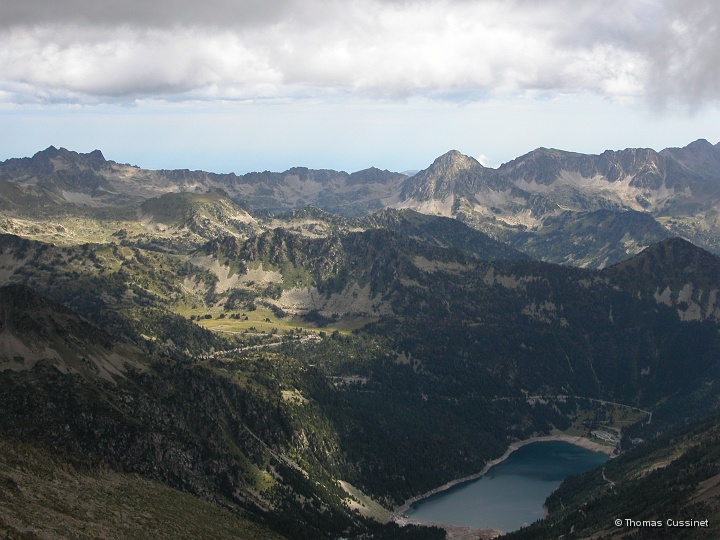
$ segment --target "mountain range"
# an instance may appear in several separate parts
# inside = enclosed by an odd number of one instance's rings
[[[493,169],[454,150],[439,157],[427,168],[411,176],[372,168],[352,173],[296,167],[281,173],[216,174],[189,170],[151,171],[106,160],[99,150],[84,154],[51,147],[29,158],[10,159],[0,164],[0,206],[12,215],[30,207],[51,209],[66,204],[83,205],[97,209],[140,207],[144,201],[172,193],[219,194],[247,212],[270,211],[274,213],[311,206],[346,217],[360,217],[384,208],[413,209],[421,213],[455,218],[538,259],[563,264],[601,268],[623,260],[665,237],[680,236],[717,254],[720,249],[718,209],[720,202],[720,147],[699,139],[683,148],[669,148],[658,152],[648,149],[629,149],[590,155],[540,148]]]
[[[714,213],[720,149],[700,140],[682,149],[610,151],[594,157],[542,148],[493,170],[458,152],[447,153],[413,176],[371,169],[354,173],[300,169],[235,176],[186,171],[148,171],[106,160],[98,150],[85,155],[55,148],[0,164],[0,437],[5,461],[0,476],[0,531],[11,537],[154,537],[173,529],[178,537],[193,537],[188,516],[197,516],[197,535],[208,535],[213,521],[224,534],[250,538],[444,538],[444,529],[394,524],[392,510],[409,499],[459,477],[475,474],[515,441],[546,433],[589,437],[598,426],[617,434],[623,454],[608,471],[632,502],[641,488],[671,481],[682,488],[670,499],[675,508],[694,512],[718,466],[714,415],[720,413],[720,258],[713,252],[717,235]],[[574,524],[589,535],[607,533],[604,514],[586,511],[594,497],[571,479],[561,490],[563,504],[550,501],[551,519],[520,537],[569,534]],[[142,491],[155,496],[159,505],[147,510],[99,486],[104,482],[129,491],[138,502]],[[662,468],[644,484],[634,475],[639,459],[648,474]],[[116,515],[127,514],[126,527],[118,533]],[[180,516],[166,510],[174,504],[187,510]],[[579,511],[591,516],[580,528]],[[614,493],[598,492],[600,504]],[[82,492],[97,493],[96,505]],[[589,485],[603,482],[596,471]],[[50,504],[59,498],[78,504]]]

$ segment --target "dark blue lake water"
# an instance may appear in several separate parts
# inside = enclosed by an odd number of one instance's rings
[[[412,505],[406,514],[414,519],[439,522],[475,528],[493,528],[506,532],[513,531],[544,517],[543,502],[561,483],[565,478],[594,468],[606,462],[610,457],[604,453],[590,451],[569,443],[557,441],[545,441],[527,444],[510,454],[506,460],[492,467],[481,478],[458,485],[448,490],[429,497]]]

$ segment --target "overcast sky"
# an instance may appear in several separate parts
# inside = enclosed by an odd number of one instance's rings
[[[443,152],[453,148],[494,166],[541,146],[591,153],[634,146],[653,147],[682,146],[698,138],[720,142],[720,3],[713,0],[203,0],[2,0],[0,12],[0,159],[30,155],[52,144],[83,152],[99,148],[110,159],[151,168],[200,168],[219,172],[286,169],[296,165],[353,171],[372,166],[397,170],[424,168]]]

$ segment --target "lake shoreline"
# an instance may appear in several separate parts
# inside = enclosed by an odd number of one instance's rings
[[[449,532],[448,527],[457,528],[451,525],[412,519],[404,515],[412,504],[431,496],[446,491],[457,485],[475,480],[486,474],[490,468],[506,460],[516,450],[526,445],[538,442],[558,441],[565,442],[593,451],[602,452],[614,458],[614,447],[607,446],[593,441],[584,437],[558,434],[544,436],[538,436],[514,442],[510,445],[502,456],[486,463],[480,472],[451,481],[439,487],[407,500],[400,506],[394,509],[392,521],[400,525],[408,524],[433,525],[445,528]],[[499,531],[489,530],[481,530],[491,535],[499,535]],[[494,536],[486,536],[490,539]]]

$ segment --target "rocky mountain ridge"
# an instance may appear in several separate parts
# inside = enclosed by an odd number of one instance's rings
[[[373,168],[349,174],[341,171],[313,170],[302,167],[292,168],[282,173],[254,172],[243,175],[225,174],[185,170],[147,170],[106,160],[99,150],[83,154],[52,146],[28,158],[10,159],[0,164],[0,179],[12,182],[26,191],[36,186],[58,203],[70,203],[102,206],[135,204],[167,193],[178,192],[206,193],[212,191],[228,195],[234,200],[250,209],[282,211],[314,204],[319,207],[343,210],[350,214],[381,208],[379,199],[389,196],[407,176]]]
[[[385,208],[412,209],[425,214],[454,217],[540,260],[580,266],[604,267],[623,260],[664,237],[681,236],[713,252],[720,253],[720,147],[700,139],[683,148],[620,150],[588,155],[540,147],[493,170],[456,151],[449,151],[413,177],[372,168],[352,173],[296,167],[281,173],[216,174],[200,171],[151,171],[106,160],[99,150],[84,154],[50,147],[30,158],[10,159],[0,164],[0,206],[12,216],[25,218],[43,208],[47,212],[66,212],[68,208],[138,208],[147,200],[174,193],[219,194],[250,213],[287,211],[312,205],[338,215],[359,217]],[[598,221],[612,225],[613,233],[605,234]],[[622,235],[617,225],[623,223]]]

